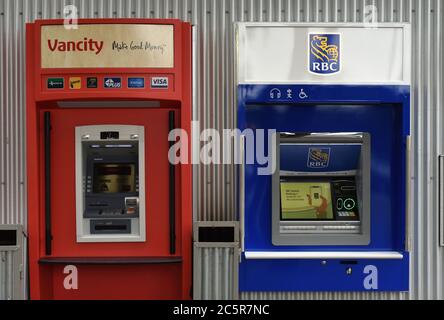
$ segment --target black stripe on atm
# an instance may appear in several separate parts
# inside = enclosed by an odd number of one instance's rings
[[[182,262],[182,257],[47,257],[39,259],[38,264],[60,264],[64,265],[68,264],[83,265],[117,265],[121,264],[125,265],[132,264],[174,264]]]
[[[213,227],[209,226],[207,227],[201,226],[199,227],[198,236],[198,241],[201,242],[234,242],[235,240],[235,228],[233,227]]]
[[[17,244],[17,230],[0,230],[0,247],[3,246],[16,246]]]
[[[176,238],[175,229],[176,225],[175,218],[175,165],[170,162],[169,165],[169,230],[170,250],[170,254],[176,254]],[[170,132],[175,129],[175,111],[169,111],[169,130]],[[175,141],[169,141],[169,150],[174,145]]]
[[[52,245],[51,222],[51,168],[51,162],[50,157],[51,153],[50,130],[51,132],[50,112],[46,111],[44,114],[44,151],[45,173],[45,251],[46,255],[51,255],[52,251]]]

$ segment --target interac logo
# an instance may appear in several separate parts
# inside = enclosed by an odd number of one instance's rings
[[[309,71],[312,73],[322,75],[328,75],[340,72],[341,64],[340,34],[309,34]]]
[[[310,148],[309,150],[308,157],[308,161],[307,166],[310,168],[327,168],[329,164],[330,152],[330,148]]]

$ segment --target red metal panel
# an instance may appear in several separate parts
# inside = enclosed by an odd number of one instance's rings
[[[32,299],[87,299],[91,298],[110,299],[189,299],[191,287],[192,203],[191,165],[186,164],[176,165],[176,255],[169,255],[168,220],[168,110],[176,110],[176,124],[190,133],[191,115],[191,26],[176,19],[79,19],[79,24],[117,23],[156,24],[169,24],[174,26],[174,68],[160,68],[40,69],[40,29],[42,25],[63,24],[63,20],[41,20],[27,26],[27,156],[30,290]],[[138,243],[77,243],[75,225],[75,185],[74,126],[95,124],[112,124],[141,125],[145,126],[146,242]],[[79,289],[67,291],[63,286],[63,268],[66,263],[50,264],[38,263],[42,258],[52,260],[69,257],[86,260],[103,257],[143,258],[176,257],[183,259],[180,263],[140,264],[115,264],[77,265],[79,274]],[[52,120],[51,193],[53,248],[50,258],[45,255],[43,115],[43,111],[50,111]],[[125,86],[120,89],[105,90],[101,82],[104,76],[120,76],[125,84],[128,76],[145,77],[146,89],[129,89]],[[121,107],[113,108],[59,108],[57,101],[95,101],[122,101]],[[169,89],[150,89],[149,80],[151,76],[163,76],[169,79]],[[127,108],[124,101],[160,101],[159,107],[151,108]],[[65,77],[65,89],[51,90],[46,89],[47,77]],[[68,77],[81,77],[83,88],[76,90],[68,89]],[[95,89],[86,88],[86,79],[89,75],[99,77],[99,86]]]

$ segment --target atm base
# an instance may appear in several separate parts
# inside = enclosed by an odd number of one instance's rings
[[[252,292],[256,291],[267,292],[287,291],[310,292],[391,291],[409,291],[409,257],[408,253],[403,252],[403,259],[294,259],[247,259],[243,258],[239,270],[239,287],[241,292]]]
[[[104,261],[86,259],[82,261],[69,258],[64,260],[58,258],[54,259],[41,259],[39,266],[40,281],[40,288],[36,287],[37,281],[31,288],[31,299],[56,300],[168,300],[191,299],[182,291],[183,278],[182,273],[183,263],[173,260],[163,263],[150,263],[155,260],[145,260],[142,265],[142,261],[133,260],[137,264],[130,264],[112,260]],[[72,287],[73,282],[77,282],[77,287]]]

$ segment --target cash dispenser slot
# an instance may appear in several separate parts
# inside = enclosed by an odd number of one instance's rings
[[[90,222],[90,230],[91,234],[106,234],[110,233],[117,234],[121,233],[122,234],[127,234],[131,233],[131,220],[127,219],[123,220],[116,219],[98,220],[92,219]]]

